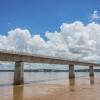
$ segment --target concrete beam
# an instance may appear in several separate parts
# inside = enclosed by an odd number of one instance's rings
[[[19,85],[24,84],[24,63],[19,61],[17,61],[16,63],[15,61],[15,65],[14,76],[14,85]]]
[[[100,67],[100,64],[86,62],[80,61],[75,61],[71,60],[63,59],[57,57],[47,56],[40,55],[36,55],[29,53],[18,52],[20,53],[16,52],[10,51],[0,51],[0,61],[7,61],[14,62],[19,61],[31,63],[40,63],[55,64],[61,64],[65,65],[70,64],[78,65],[89,66],[91,65]]]
[[[69,79],[75,78],[75,74],[74,65],[73,64],[69,64]]]
[[[90,76],[94,76],[94,72],[93,65],[90,65],[89,68],[89,74]]]

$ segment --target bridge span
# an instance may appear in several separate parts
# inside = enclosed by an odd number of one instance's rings
[[[54,64],[58,64],[69,65],[69,78],[75,78],[75,76],[74,65],[78,65],[89,66],[89,74],[90,76],[94,76],[94,73],[93,66],[95,66],[99,67],[100,65],[100,64],[92,63],[88,62],[76,61],[63,59],[55,57],[47,56],[39,55],[29,54],[31,53],[18,52],[10,51],[0,50],[0,61],[4,61],[15,62],[14,78],[14,85],[17,85],[24,84],[24,62],[33,63],[41,63]]]

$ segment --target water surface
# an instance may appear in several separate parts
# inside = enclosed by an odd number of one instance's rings
[[[89,73],[87,72],[77,72],[76,74],[76,78],[74,79],[69,80],[68,77],[68,72],[25,72],[24,75],[25,81],[25,85],[13,86],[13,72],[0,72],[0,100],[57,100],[55,99],[60,100],[92,100],[90,99],[96,100],[100,100],[99,98],[100,88],[100,74],[99,72],[95,73],[95,77],[89,77]]]

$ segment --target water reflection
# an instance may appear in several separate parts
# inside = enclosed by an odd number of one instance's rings
[[[71,92],[75,91],[75,78],[71,79],[69,79],[69,85],[70,91],[73,91]]]
[[[90,85],[94,85],[94,76],[90,76]]]
[[[13,89],[13,100],[23,100],[23,98],[24,86],[14,86]]]

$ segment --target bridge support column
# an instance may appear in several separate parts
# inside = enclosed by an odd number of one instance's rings
[[[15,62],[15,66],[14,75],[14,85],[19,85],[24,84],[24,63],[20,61],[16,61],[18,62]]]
[[[89,74],[90,76],[94,76],[94,72],[93,65],[90,65],[89,68]]]
[[[75,78],[75,74],[74,65],[73,64],[69,64],[69,79]]]

